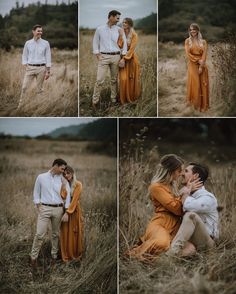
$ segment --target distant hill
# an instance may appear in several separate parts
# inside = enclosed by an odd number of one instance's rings
[[[46,136],[47,138],[58,139],[62,139],[66,137],[68,139],[73,139],[87,141],[93,141],[114,142],[115,144],[117,135],[116,130],[116,119],[112,119],[106,118],[108,119],[99,119],[89,123],[85,124],[76,125],[72,125],[67,127],[62,127],[55,130],[49,133],[43,135],[44,139]],[[43,136],[38,136],[38,138],[42,137]]]
[[[231,32],[235,32],[236,28],[236,0],[200,0],[196,1],[188,0],[158,0],[159,16],[159,23],[158,27],[159,35],[159,41],[164,42],[168,41],[179,42],[183,42],[186,37],[188,37],[188,28],[191,23],[195,22],[199,24],[204,37],[209,41],[218,41],[226,37]]]
[[[157,30],[157,15],[156,13],[152,13],[152,14],[146,17],[139,19],[134,20],[134,27],[137,29],[141,29],[144,33],[149,34],[156,34]]]

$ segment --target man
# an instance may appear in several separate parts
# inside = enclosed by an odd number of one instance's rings
[[[19,109],[22,103],[22,100],[26,91],[30,87],[35,77],[37,84],[37,93],[41,93],[43,86],[43,81],[48,79],[50,74],[51,60],[51,54],[49,42],[41,38],[43,31],[41,25],[35,25],[32,30],[33,35],[33,39],[27,41],[24,46],[22,58],[22,63],[25,67],[26,70],[23,82],[21,94],[18,106]]]
[[[208,169],[200,164],[194,163],[190,163],[186,168],[184,172],[184,183],[189,187],[182,189],[184,193],[182,197],[183,209],[185,213],[183,217],[182,223],[177,234],[171,243],[171,247],[168,253],[175,255],[186,256],[195,254],[197,250],[202,250],[214,247],[215,241],[219,236],[218,227],[218,220],[217,201],[214,195],[205,189],[204,184],[208,177]],[[192,193],[190,193],[191,187],[190,188],[191,182],[198,180],[202,181],[203,185]]]
[[[93,41],[93,53],[96,55],[98,62],[97,78],[95,86],[92,100],[92,104],[95,109],[100,99],[100,95],[105,78],[108,70],[110,71],[111,91],[111,99],[112,103],[116,103],[117,89],[117,79],[119,66],[118,65],[121,58],[121,55],[125,55],[127,52],[127,46],[126,37],[123,31],[123,38],[124,42],[122,50],[118,45],[118,40],[120,31],[120,27],[116,25],[119,22],[121,13],[115,10],[111,10],[108,15],[108,21],[106,25],[99,26],[96,30]]]
[[[62,175],[64,171],[67,164],[63,159],[55,159],[52,165],[52,167],[48,172],[40,174],[37,178],[35,183],[33,195],[34,201],[38,211],[37,227],[35,235],[31,252],[31,264],[34,269],[37,265],[37,259],[45,236],[47,232],[48,224],[51,223],[52,231],[51,241],[52,243],[51,255],[52,257],[52,264],[54,264],[56,260],[58,251],[58,241],[60,225],[64,209],[63,210],[64,204],[60,193],[62,188],[66,188],[67,193],[66,198],[65,208],[68,208],[70,203],[70,189],[68,183]]]

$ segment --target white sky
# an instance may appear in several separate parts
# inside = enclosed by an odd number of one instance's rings
[[[36,136],[50,132],[60,127],[65,127],[70,125],[74,125],[91,122],[97,118],[0,118],[0,133],[15,135],[23,135]]]
[[[15,7],[16,7],[16,0],[0,0],[0,14],[3,16],[9,13],[12,8]],[[19,4],[20,7],[23,2],[25,7],[31,4],[39,2],[43,4],[45,4],[45,0],[40,0],[42,1],[36,0],[18,0]],[[47,0],[48,4],[56,4],[56,0]],[[58,2],[59,4],[63,2],[67,4],[68,2],[68,0],[58,0]],[[75,0],[70,0],[70,3],[75,2]]]
[[[120,1],[114,0],[80,0],[79,4],[80,10],[80,26],[91,28],[95,28],[98,26],[107,22],[107,15],[110,10],[118,10],[121,14],[121,19],[125,17],[130,17],[133,19],[141,18],[150,15],[152,12],[157,13],[157,0],[118,0]]]

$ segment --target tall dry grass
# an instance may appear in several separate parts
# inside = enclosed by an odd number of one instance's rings
[[[207,63],[209,71],[210,99],[210,109],[206,112],[202,113],[194,109],[193,106],[188,106],[186,102],[187,63],[184,46],[175,44],[173,42],[165,43],[159,43],[159,55],[158,70],[159,74],[158,91],[158,104],[159,116],[166,117],[212,117],[235,116],[235,106],[234,102],[236,94],[235,86],[236,68],[236,64],[235,59],[236,55],[235,44],[235,38],[233,37],[223,43],[209,44],[208,48]]]
[[[15,139],[10,140],[2,140],[0,146],[0,181],[1,185],[0,208],[0,293],[116,293],[117,285],[116,222],[116,159],[103,155],[91,154],[86,151],[88,143],[74,142],[57,142]],[[36,227],[36,213],[32,200],[32,193],[35,179],[38,174],[48,170],[51,163],[56,157],[62,157],[74,167],[78,178],[83,183],[83,190],[81,196],[81,205],[85,222],[85,252],[80,262],[70,262],[66,264],[59,259],[54,270],[48,271],[50,256],[50,248],[49,233],[40,252],[38,272],[33,275],[28,260]]]
[[[112,106],[110,102],[110,93],[109,74],[105,80],[101,96],[101,100],[100,107],[95,111],[92,110],[91,102],[94,86],[96,81],[97,65],[96,57],[92,53],[92,44],[93,34],[84,32],[80,32],[80,93],[79,97],[80,103],[80,116],[91,116],[102,117],[106,116],[115,117],[151,117],[157,115],[157,78],[156,80],[157,72],[157,40],[155,35],[145,35],[138,32],[139,39],[136,52],[141,66],[141,74],[142,94],[135,104],[129,104]]]
[[[172,144],[160,141],[155,147],[154,142],[148,142],[145,138],[145,133],[139,132],[137,136],[128,142],[122,142],[120,149],[120,225],[120,261],[119,265],[120,271],[120,293],[180,293],[221,293],[234,294],[236,287],[236,235],[235,231],[236,225],[236,196],[235,191],[236,183],[235,158],[230,162],[218,161],[224,151],[229,152],[236,147],[219,146],[209,147],[193,144]],[[154,213],[153,207],[148,195],[147,190],[160,157],[168,153],[180,154],[187,161],[202,161],[210,167],[211,175],[206,187],[217,196],[218,205],[224,208],[220,213],[220,238],[216,249],[203,253],[198,253],[194,258],[172,258],[163,254],[154,262],[149,264],[125,257],[124,253],[133,246],[144,233],[147,224]]]
[[[21,88],[24,75],[24,69],[21,63],[22,50],[16,49],[10,52],[0,51],[0,116],[25,116],[29,117],[34,116],[45,116],[49,117],[56,116],[68,116],[66,117],[78,116],[78,55],[77,50],[72,51],[52,49],[52,66],[50,78],[46,81],[44,81],[44,92],[41,94],[36,94],[35,82],[28,91],[23,100],[23,104],[21,108],[17,110],[18,103],[20,98]]]

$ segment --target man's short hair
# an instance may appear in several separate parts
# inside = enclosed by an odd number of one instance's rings
[[[58,165],[59,166],[65,165],[66,167],[67,163],[65,160],[58,158],[54,160],[52,166]]]
[[[109,16],[113,16],[113,17],[117,15],[121,15],[121,13],[120,12],[116,10],[111,10],[113,11],[110,11],[108,15],[108,19],[111,17]]]
[[[200,179],[203,183],[207,180],[209,174],[209,170],[208,167],[200,164],[198,163],[192,162],[188,164],[192,166],[192,170],[193,174],[198,174]]]
[[[42,26],[38,24],[37,24],[33,26],[32,30],[34,31],[38,28],[42,28]]]

